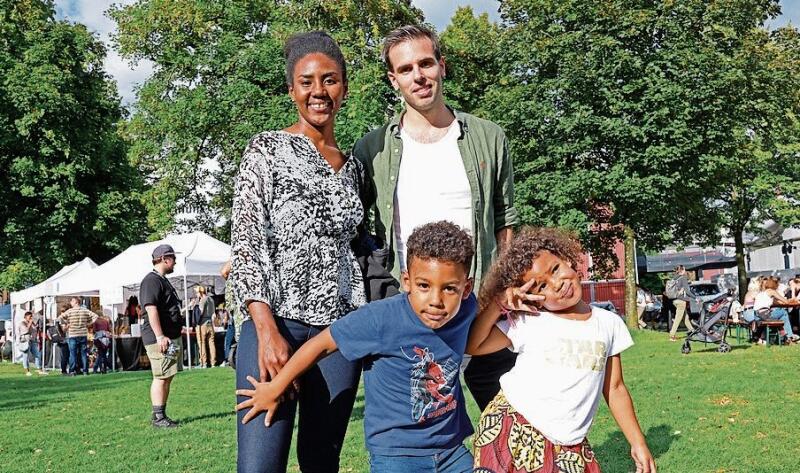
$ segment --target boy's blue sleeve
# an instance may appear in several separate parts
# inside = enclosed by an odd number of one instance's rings
[[[379,312],[372,310],[368,304],[334,322],[329,329],[340,353],[349,361],[355,361],[364,357],[380,353],[382,348],[382,320],[384,319]]]

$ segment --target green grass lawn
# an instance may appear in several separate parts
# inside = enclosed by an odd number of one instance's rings
[[[235,373],[227,367],[181,373],[175,380],[169,406],[169,415],[182,421],[178,430],[156,431],[149,426],[149,371],[71,378],[55,376],[24,378],[20,365],[0,364],[0,472],[69,472],[178,471],[217,472],[235,471],[236,446],[233,386]],[[800,472],[800,380],[798,376],[799,346],[775,347],[736,345],[730,354],[717,353],[714,346],[693,345],[695,351],[686,357],[679,353],[680,343],[668,343],[666,334],[647,332],[635,335],[636,345],[623,355],[626,381],[634,398],[639,417],[660,472],[691,473],[752,473]],[[627,444],[603,405],[589,434],[605,473],[624,473],[632,470]],[[360,416],[354,415],[342,455],[342,471],[367,472],[368,468]],[[470,399],[469,412],[477,420],[477,409]],[[356,413],[363,409],[363,396],[358,397]],[[299,471],[294,464],[289,471]]]

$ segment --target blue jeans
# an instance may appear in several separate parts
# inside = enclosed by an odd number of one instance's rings
[[[783,321],[784,325],[785,337],[792,337],[793,335],[792,329],[787,309],[781,307],[771,309],[768,320],[779,320]]]
[[[237,412],[237,428],[238,444],[237,469],[239,473],[259,472],[263,473],[286,472],[296,410],[299,404],[297,451],[298,462],[302,473],[315,472],[337,473],[339,469],[339,457],[359,383],[361,363],[348,361],[337,351],[319,362],[301,377],[299,399],[291,400],[287,397],[275,413],[269,428],[265,428],[263,412],[244,425],[240,422],[247,410]],[[257,334],[252,319],[243,323],[237,348],[236,377],[236,388],[252,388],[245,376],[259,378]],[[276,323],[280,332],[294,351],[325,328],[276,317]],[[244,401],[245,397],[237,396],[237,403]]]
[[[375,473],[471,473],[473,469],[473,455],[462,445],[442,451],[436,454],[428,456],[396,456],[370,455],[370,472]]]
[[[234,341],[235,337],[235,327],[232,321],[227,325],[224,342],[224,361],[228,361],[230,349]]]
[[[78,357],[79,354],[81,357],[81,361],[82,371],[88,374],[87,344],[87,336],[80,336],[78,337],[70,337],[67,339],[70,352],[69,368],[71,373],[77,373],[76,368]]]
[[[109,359],[108,354],[110,347],[101,347],[99,343],[95,344],[95,346],[97,349],[97,358],[94,365],[93,370],[94,373],[98,373],[99,370],[104,373],[108,371],[111,367]]]
[[[37,340],[31,339],[29,342],[29,351],[21,353],[22,361],[23,366],[25,370],[29,370],[29,363],[30,365],[29,355],[33,354],[35,362],[36,369],[42,369],[42,359],[41,354],[39,350]]]

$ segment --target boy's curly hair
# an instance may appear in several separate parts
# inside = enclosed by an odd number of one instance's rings
[[[523,227],[494,263],[482,281],[479,296],[481,310],[487,307],[497,295],[509,288],[524,284],[523,275],[531,269],[535,257],[545,250],[572,264],[576,270],[581,260],[582,252],[581,245],[574,234],[565,230],[556,228],[530,227]]]
[[[406,269],[410,268],[412,258],[427,259],[433,259],[462,264],[466,272],[470,271],[474,250],[472,240],[468,233],[456,225],[447,221],[439,221],[420,226],[415,228],[408,240],[406,247]]]

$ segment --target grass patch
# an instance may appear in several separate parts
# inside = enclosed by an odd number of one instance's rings
[[[214,472],[235,471],[236,447],[233,370],[223,368],[183,372],[175,380],[169,406],[169,415],[181,421],[182,427],[173,431],[154,431],[149,425],[149,371],[70,378],[55,376],[25,378],[20,365],[0,364],[0,413],[3,429],[0,435],[0,464],[6,472],[112,471],[117,472],[169,471]],[[622,356],[626,382],[633,395],[642,427],[662,473],[795,473],[800,471],[800,385],[797,374],[800,346],[770,347],[741,344],[728,354],[717,353],[714,346],[692,345],[695,351],[687,356],[680,355],[680,343],[669,343],[665,334],[649,332],[634,335],[637,344]],[[590,434],[604,473],[626,473],[632,470],[627,443],[603,404]],[[368,462],[364,447],[361,419],[352,419],[342,455],[341,472],[368,472]],[[475,421],[479,413],[470,398],[468,410]],[[359,395],[355,411],[363,411],[363,396]],[[289,471],[299,471],[294,461]]]

